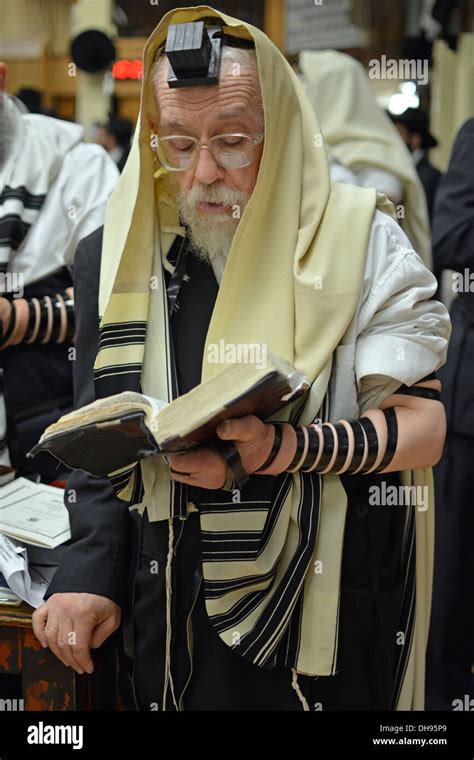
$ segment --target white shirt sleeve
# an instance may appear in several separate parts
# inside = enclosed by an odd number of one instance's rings
[[[329,156],[329,163],[330,177],[332,182],[341,182],[358,186],[357,176],[345,166],[332,156]]]
[[[114,162],[102,147],[94,144],[80,143],[70,153],[64,161],[62,171],[64,178],[62,197],[64,213],[69,221],[68,238],[65,245],[64,258],[66,264],[72,264],[77,246],[80,240],[103,224],[106,204],[118,180],[119,173]]]
[[[437,287],[436,279],[424,264],[397,223],[389,216],[377,210],[375,215],[369,243],[363,289],[356,324],[355,371],[360,411],[375,407],[401,384],[412,385],[444,364],[451,327],[448,313],[444,305],[432,299]]]
[[[373,186],[378,192],[386,194],[395,204],[402,200],[403,190],[401,183],[396,176],[386,171],[372,167],[362,167],[352,171],[355,171],[358,186],[368,188]]]

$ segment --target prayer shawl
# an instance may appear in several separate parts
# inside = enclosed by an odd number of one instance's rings
[[[46,198],[49,189],[59,173],[64,155],[82,139],[83,129],[78,125],[39,115],[21,114],[11,100],[5,96],[5,107],[9,110],[15,133],[10,154],[2,171],[2,184],[0,196],[0,272],[6,272],[16,250],[20,247],[32,225],[36,222]]]
[[[336,51],[302,51],[299,57],[299,65],[307,94],[319,117],[324,138],[334,156],[349,169],[356,170],[366,166],[384,170],[397,177],[402,186],[404,214],[399,220],[415,250],[421,257],[428,268],[432,268],[429,216],[425,194],[412,159],[397,130],[377,103],[363,66],[350,56]]]
[[[223,275],[207,335],[201,376],[204,381],[224,367],[208,363],[208,346],[222,339],[230,345],[261,341],[308,376],[312,388],[308,396],[277,416],[307,424],[319,416],[328,419],[327,392],[333,353],[357,309],[372,218],[377,204],[376,192],[345,185],[330,186],[326,152],[315,138],[320,132],[316,117],[299,80],[278,50],[260,30],[205,6],[171,11],[163,19],[146,44],[140,115],[131,154],[107,209],[102,254],[99,308],[101,319],[99,350],[95,365],[96,393],[101,397],[131,388],[168,401],[176,392],[176,378],[170,348],[167,297],[162,265],[177,235],[184,235],[176,209],[159,187],[164,172],[150,150],[151,130],[147,118],[155,108],[149,74],[154,60],[165,44],[168,25],[212,16],[222,19],[226,31],[255,41],[265,115],[265,146],[256,187],[238,226]],[[240,642],[235,651],[257,666],[271,667],[281,653],[278,648],[286,641],[291,614],[297,611],[298,625],[290,632],[295,643],[293,662],[287,662],[297,673],[326,676],[335,672],[341,559],[347,498],[339,477],[299,474],[282,476],[280,489],[272,504],[246,511],[238,503],[200,513],[201,528],[207,539],[202,562],[207,611],[216,631],[228,646],[234,646],[236,631]],[[423,707],[424,667],[431,583],[433,503],[425,514],[407,510],[406,557],[408,595],[405,601],[407,644],[400,659],[398,706],[407,709]],[[117,494],[152,519],[169,521],[168,601],[167,620],[170,628],[172,538],[176,520],[187,518],[186,487],[171,481],[164,460],[158,455],[109,475]],[[430,472],[404,473],[405,482],[430,483]],[[258,549],[250,554],[237,551],[256,535],[262,538]],[[417,521],[416,541],[417,609],[414,617],[414,582],[415,564],[413,520]],[[321,561],[324,572],[314,573],[315,561]]]

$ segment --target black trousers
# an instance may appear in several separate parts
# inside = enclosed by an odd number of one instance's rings
[[[166,564],[169,547],[168,526],[166,522],[149,523],[146,513],[143,518],[135,515],[137,535],[137,561],[133,582],[133,622],[130,626],[134,659],[133,684],[136,707],[141,710],[172,709],[219,711],[303,710],[303,705],[292,685],[292,672],[290,668],[261,669],[247,662],[222,642],[212,626],[206,612],[200,572],[200,531],[198,514],[194,513],[174,530],[171,611],[171,661],[172,683],[165,700],[163,692],[166,643]],[[311,710],[389,710],[391,704],[397,648],[396,637],[400,614],[402,569],[399,561],[404,518],[404,507],[370,506],[367,502],[368,478],[358,486],[354,477],[349,486],[352,490],[346,526],[343,563],[337,672],[334,676],[320,677],[298,676],[298,685]],[[384,476],[394,483],[399,482],[396,476]]]
[[[453,710],[453,700],[463,699],[466,694],[471,698],[474,694],[474,676],[471,669],[474,661],[474,617],[472,610],[474,595],[474,557],[472,544],[474,533],[474,511],[472,502],[474,490],[474,438],[448,433],[443,458],[435,471],[436,495],[436,530],[435,543],[436,549],[430,636],[427,657],[427,710]]]

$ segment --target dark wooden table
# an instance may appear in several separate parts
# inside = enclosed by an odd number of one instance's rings
[[[61,711],[90,709],[90,675],[78,676],[73,669],[62,664],[48,648],[44,650],[32,631],[32,615],[35,610],[24,602],[19,607],[0,605],[0,674],[21,675],[23,704],[17,709],[49,711]]]

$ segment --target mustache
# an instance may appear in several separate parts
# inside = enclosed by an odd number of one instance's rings
[[[184,195],[183,199],[187,205],[195,206],[199,202],[216,203],[220,203],[229,206],[239,206],[244,207],[250,198],[250,193],[240,191],[221,185],[197,185]]]

